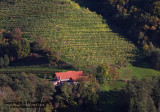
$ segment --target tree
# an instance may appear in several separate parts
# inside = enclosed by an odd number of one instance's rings
[[[59,100],[61,103],[61,105],[62,107],[66,105],[72,105],[76,104],[74,100],[73,86],[74,85],[69,85],[66,83],[65,83],[60,86],[62,87],[59,87],[59,92],[58,90],[60,98]]]
[[[44,110],[46,111],[44,112],[52,112],[53,108],[53,105],[51,104],[47,104]]]
[[[153,13],[157,16],[160,16],[160,1],[157,1],[153,3],[153,11],[152,9]]]
[[[24,39],[22,41],[12,40],[10,43],[11,50],[10,48],[10,50],[11,56],[15,57],[19,59],[26,57],[30,54],[30,45],[28,41]]]
[[[127,93],[129,97],[129,112],[156,112],[156,107],[155,107],[153,98],[151,96],[153,87],[151,82],[149,80],[145,79],[138,80],[134,78],[134,80],[133,78],[129,84],[128,82],[126,89],[127,89]]]
[[[108,70],[105,64],[102,64],[98,66],[97,69],[96,77],[101,85],[102,84],[106,81],[107,76],[109,73],[109,68]]]
[[[7,67],[9,64],[9,58],[7,54],[5,55],[4,56],[4,67]]]
[[[27,57],[30,53],[30,42],[29,44],[28,40],[24,39],[21,41],[22,49],[21,54],[21,58]]]
[[[77,112],[77,107],[79,111],[84,111],[89,112],[94,108],[97,103],[98,97],[97,91],[95,87],[96,85],[94,83],[90,82],[86,82],[85,80],[81,80],[77,85],[73,84],[64,83],[60,86],[55,89],[57,90],[56,92],[53,99],[55,105],[58,105],[55,107],[64,108],[65,110],[65,112],[69,112],[66,109],[70,110]],[[75,108],[76,106],[76,110]]]
[[[1,69],[4,65],[4,60],[1,56],[0,58],[0,67]]]
[[[5,107],[5,108],[2,107],[4,106],[0,104],[0,111],[5,112],[13,112],[11,111],[16,112],[35,112],[35,110],[30,108],[25,109],[23,108],[19,108],[14,111],[11,109],[13,108],[7,107],[11,105],[8,105],[4,104],[4,100],[5,101],[11,101],[15,102],[13,101],[19,102],[21,101],[28,102],[26,101],[31,102],[36,101],[35,96],[35,87],[32,82],[29,78],[27,74],[23,73],[19,74],[8,74],[2,75],[2,77],[0,79],[0,90],[2,87],[9,88],[9,93],[5,92],[5,93],[7,97],[6,96],[3,100],[3,103]],[[18,104],[19,106],[22,104]],[[30,104],[25,104],[28,105]]]
[[[88,105],[86,104],[91,105],[98,103],[97,102],[98,96],[96,92],[95,86],[92,82],[88,83],[85,82],[87,81],[81,81],[77,86],[77,91],[79,95],[80,93],[79,99],[82,99],[84,105]]]
[[[1,74],[0,81],[0,112],[42,112],[42,111],[44,112],[45,108],[46,110],[51,110],[52,108],[52,102],[51,104],[52,95],[55,91],[53,84],[52,84],[48,81],[43,80],[38,78],[35,74],[27,74],[23,72],[24,73],[10,74],[4,74],[6,75]],[[14,111],[12,107],[11,109],[10,107],[11,106],[4,103],[5,101],[10,102],[8,101],[19,102],[27,102],[26,104],[24,103],[23,106],[28,106],[26,107],[35,106],[43,106],[44,108],[18,108]],[[16,104],[16,106],[21,106],[21,104]],[[39,104],[34,104],[31,102],[35,102]],[[40,101],[41,101],[41,103],[37,102]],[[45,104],[42,104],[43,103]]]
[[[10,56],[14,57],[19,59],[21,54],[22,49],[21,42],[16,40],[14,40],[10,42]]]
[[[6,86],[4,87],[6,87],[12,83],[12,79],[8,76],[3,74],[1,74],[0,81],[0,87]]]
[[[152,94],[155,104],[156,108],[157,106],[158,112],[160,111],[160,78],[154,77],[153,77],[152,81],[153,83],[153,87],[154,85],[153,89],[153,93]]]
[[[150,50],[148,54],[148,56],[149,62],[152,67],[153,68],[159,70],[160,70],[160,49],[158,48],[156,49]]]
[[[37,85],[36,89],[36,93],[37,101],[43,102],[47,102],[47,104],[50,103],[48,102],[52,100],[52,95],[54,94],[55,90],[54,85],[53,87],[53,83],[52,85],[49,81],[46,81],[42,83],[42,81],[41,79]],[[42,111],[41,108],[42,104],[41,106],[41,104],[37,105],[40,107],[38,108],[37,112],[41,112]],[[48,105],[44,105],[42,106],[50,106]]]

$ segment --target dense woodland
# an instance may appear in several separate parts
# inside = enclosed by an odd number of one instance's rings
[[[1,94],[0,92],[1,97],[0,102],[0,111],[3,112],[50,112],[54,111],[63,112],[63,111],[67,112],[71,111],[76,112],[86,112],[90,111],[97,112],[103,112],[107,111],[116,112],[118,111],[123,112],[151,112],[149,111],[156,112],[160,109],[159,102],[159,92],[160,90],[159,85],[160,79],[154,78],[152,80],[144,79],[138,80],[134,78],[127,84],[125,89],[121,90],[117,91],[117,90],[105,92],[101,90],[99,85],[94,77],[90,76],[90,82],[86,82],[85,80],[81,80],[79,84],[77,85],[64,83],[64,84],[55,88],[49,81],[42,79],[38,78],[35,74],[28,74],[23,73],[19,74],[5,75],[1,73],[0,82],[0,88]],[[28,103],[30,102],[43,102],[43,104],[39,103],[40,104]],[[34,108],[25,108],[25,106],[29,107],[30,106],[34,106]],[[8,102],[18,102],[12,104]],[[20,108],[14,108],[14,106],[18,106]],[[27,104],[23,102],[28,102]]]
[[[77,84],[72,84],[64,83],[60,86],[55,86],[51,83],[53,76],[49,79],[43,78],[39,74],[27,73],[20,73],[0,74],[0,112],[71,112],[69,111],[76,112],[155,112],[160,111],[160,77],[154,77],[150,78],[148,77],[139,79],[135,77],[132,77],[131,71],[126,69],[123,78],[119,70],[127,67],[127,63],[121,63],[111,64],[106,62],[101,64],[89,66],[85,73],[89,77],[88,80],[84,79],[79,80]],[[160,31],[160,0],[72,0],[79,4],[81,7],[85,7],[92,11],[95,11],[103,16],[103,18],[120,29],[123,29],[118,33],[122,34],[138,46],[143,57],[143,61],[145,61],[153,68],[160,71],[160,41],[159,37]],[[24,37],[22,29],[15,25],[13,28],[0,30],[0,68],[4,69],[10,67],[39,65],[42,67],[46,67],[62,69],[82,70],[74,64],[66,62],[60,51],[56,49],[47,46],[46,38],[39,38],[31,41],[26,36]],[[115,88],[107,91],[102,88],[107,82],[108,86],[110,82],[121,82],[126,85],[121,89]],[[18,0],[8,0],[4,2],[12,5],[18,2]],[[26,108],[29,106],[33,106],[33,108]],[[17,106],[19,108],[13,108]]]

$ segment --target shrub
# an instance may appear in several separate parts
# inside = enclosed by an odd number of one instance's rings
[[[23,33],[20,28],[16,28],[11,32],[12,31],[7,31],[3,33],[4,37],[5,38],[9,40],[9,41],[14,40],[20,41],[23,40],[22,33],[23,35]]]
[[[112,79],[118,79],[120,75],[120,74],[117,69],[116,67],[111,67],[109,71],[110,76],[111,74]]]
[[[102,84],[108,79],[113,79],[114,80],[119,78],[120,77],[120,73],[118,71],[116,67],[111,66],[107,64],[102,64],[98,66],[96,70],[97,70],[96,73],[96,77],[98,80],[100,84]]]
[[[52,49],[45,49],[43,52],[45,57],[48,61],[50,63],[54,62],[58,62],[60,59],[60,53],[56,51],[55,51]]]
[[[33,51],[34,52],[40,51],[44,49],[46,45],[46,43],[44,39],[43,38],[39,38],[41,39],[38,39],[32,43],[31,44],[31,48]]]
[[[143,47],[143,51],[146,51],[149,47],[146,43]]]
[[[15,28],[13,32],[12,33],[12,39],[18,40],[22,40],[23,39],[22,35],[23,33],[21,29],[19,28]]]

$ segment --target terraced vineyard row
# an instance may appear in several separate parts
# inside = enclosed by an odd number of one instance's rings
[[[24,36],[32,41],[37,38],[41,37],[45,38],[49,46],[57,50],[61,51],[62,55],[76,63],[78,65],[85,66],[107,62],[112,63],[116,63],[119,61],[125,62],[129,60],[134,57],[134,53],[132,51],[136,49],[134,45],[123,38],[116,33],[113,33],[107,24],[100,15],[98,15],[94,12],[92,12],[87,9],[82,8],[77,4],[70,0],[22,0],[24,1],[18,0],[20,1],[9,5],[4,2],[0,2],[0,28],[8,29],[14,27],[21,27],[24,33]]]

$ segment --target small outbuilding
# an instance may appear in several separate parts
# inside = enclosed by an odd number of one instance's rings
[[[65,72],[56,72],[54,76],[53,81],[54,86],[56,86],[60,85],[65,82],[70,83],[77,83],[77,80],[84,78],[87,78],[88,80],[88,76],[85,76],[83,72],[84,71],[69,71]]]

